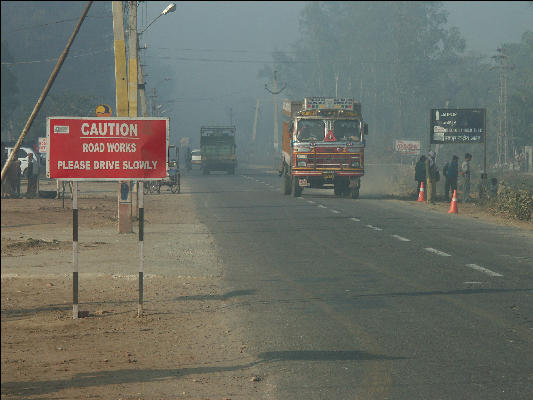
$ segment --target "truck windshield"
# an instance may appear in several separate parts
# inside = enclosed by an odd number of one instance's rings
[[[359,121],[355,120],[335,120],[333,124],[333,128],[334,134],[338,142],[339,141],[344,141],[348,140],[355,141],[360,141],[359,126]]]
[[[297,130],[297,139],[300,141],[306,141],[321,140],[324,138],[325,130],[325,126],[324,121],[318,120],[308,120],[302,119],[298,121]]]

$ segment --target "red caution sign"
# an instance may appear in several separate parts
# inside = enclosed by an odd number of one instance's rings
[[[166,177],[167,154],[169,131],[169,118],[123,118],[48,117],[47,120],[47,177],[56,179],[77,180],[155,180]]]

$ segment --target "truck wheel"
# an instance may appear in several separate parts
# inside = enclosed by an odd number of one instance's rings
[[[299,186],[298,179],[298,178],[293,176],[292,179],[292,191],[293,197],[300,197],[303,189]]]
[[[282,187],[284,195],[290,195],[291,193],[291,180],[290,176],[284,173],[283,176],[283,184],[282,182],[283,187]]]
[[[359,187],[352,187],[350,190],[350,195],[352,199],[356,199],[359,198]]]
[[[175,184],[171,186],[170,189],[172,193],[177,193],[179,189],[179,186],[176,184]]]
[[[147,195],[150,191],[149,185],[150,186],[149,182],[145,182],[143,186],[143,194]]]

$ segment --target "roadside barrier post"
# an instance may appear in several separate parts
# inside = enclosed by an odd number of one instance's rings
[[[138,313],[138,317],[142,317],[143,311],[143,255],[144,233],[144,182],[139,180],[138,197],[138,201],[139,237],[139,294]]]
[[[78,319],[78,182],[74,180],[73,185],[73,203],[72,207],[73,211],[73,319]]]

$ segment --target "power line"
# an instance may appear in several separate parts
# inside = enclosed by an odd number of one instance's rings
[[[150,57],[162,59],[174,60],[183,61],[206,62],[229,63],[248,63],[271,64],[296,64],[307,63],[311,61],[284,61],[262,60],[243,60],[223,59],[201,58],[179,57],[164,56],[150,55]]]
[[[187,51],[210,52],[217,52],[240,53],[254,53],[261,54],[284,53],[297,53],[297,51],[284,50],[262,51],[255,50],[239,49],[205,49],[183,48],[176,48],[170,49],[172,48],[158,47],[153,47],[153,49],[165,50],[180,51]]]
[[[54,58],[39,60],[22,61],[12,62],[1,62],[2,67],[3,66],[8,66],[26,64],[30,64],[46,62],[50,62],[57,61],[59,57],[58,58]],[[69,58],[77,58],[92,55],[98,54],[110,51],[113,51],[113,48],[106,48],[108,49],[99,50],[90,52],[76,55],[70,55]]]

